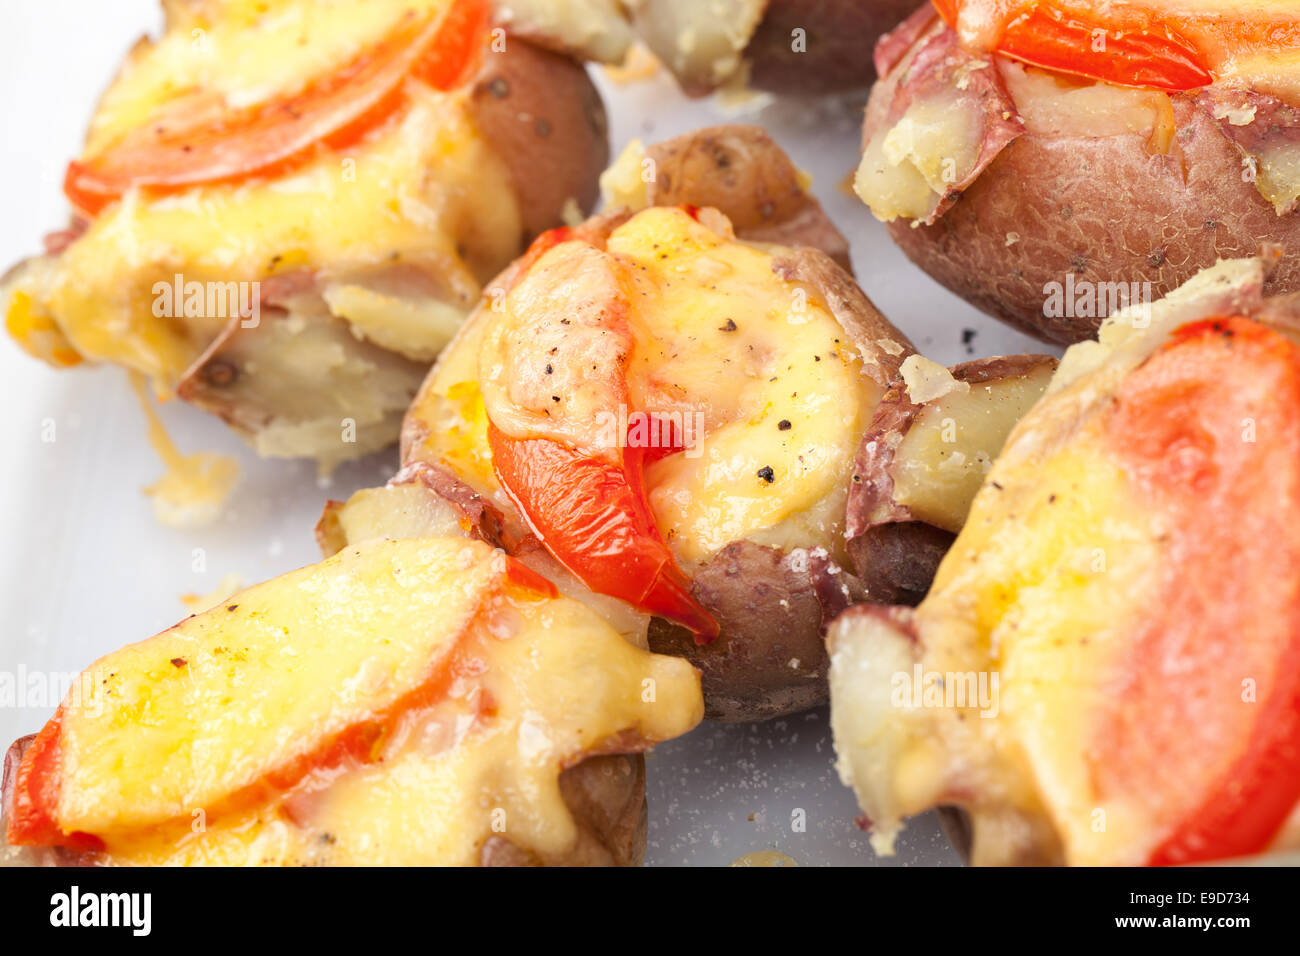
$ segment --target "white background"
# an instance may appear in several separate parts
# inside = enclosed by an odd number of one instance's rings
[[[318,559],[311,531],[325,499],[385,481],[394,467],[395,451],[341,468],[324,488],[307,462],[259,462],[216,420],[172,402],[162,413],[183,451],[216,450],[239,456],[245,473],[232,510],[202,532],[170,530],[157,524],[141,489],[162,474],[123,372],[109,368],[57,372],[29,358],[6,338],[0,341],[0,452],[4,463],[0,502],[0,671],[76,672],[102,653],[165,628],[187,614],[181,594],[210,592],[230,572],[246,585]],[[650,863],[724,864],[751,851],[776,848],[803,865],[876,862],[853,819],[855,804],[835,776],[824,712],[753,727],[706,727],[650,756]],[[65,164],[77,153],[92,106],[131,42],[162,23],[156,0],[6,0],[0,37],[0,103],[4,124],[0,161],[0,269],[40,250],[40,237],[68,221],[61,185]],[[632,136],[651,141],[715,121],[761,121],[814,178],[814,188],[853,245],[856,274],[871,298],[931,357],[947,365],[978,355],[1044,350],[1040,345],[983,317],[921,275],[889,242],[886,232],[840,185],[855,163],[861,102],[784,101],[738,113],[711,101],[686,101],[665,78],[623,88],[599,78],[609,106],[615,155]],[[894,863],[951,862],[954,858],[932,820],[922,820],[905,835]],[[39,727],[54,710],[49,705],[0,709],[0,744]],[[807,832],[794,832],[790,820],[801,809],[807,817]],[[42,427],[53,422],[56,441],[42,442]],[[969,350],[961,342],[966,328],[978,330]]]

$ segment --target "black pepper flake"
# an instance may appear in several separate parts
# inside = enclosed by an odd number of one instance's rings
[[[171,658],[170,662],[174,667],[180,668],[185,667],[187,663],[186,659],[181,657]]]
[[[965,347],[967,354],[974,354],[974,350],[973,343],[978,333],[976,329],[972,328],[963,328],[961,334],[961,344]]]
[[[719,327],[719,331],[728,332],[735,331],[738,327],[734,320],[732,318],[728,318],[723,326]]]
[[[1003,486],[999,483],[995,481],[991,482],[991,486],[995,489],[999,491],[1003,490]]]
[[[232,604],[227,606],[227,610],[233,612],[240,606],[237,604]]]
[[[792,427],[792,423],[788,420],[784,419],[778,422],[778,429],[782,431],[787,431]]]
[[[553,367],[549,362],[545,367],[545,373],[548,375],[553,374]]]
[[[775,478],[774,472],[771,466],[765,466],[757,471],[757,476],[765,482],[771,484]]]
[[[561,401],[560,397],[555,395],[551,396],[553,402],[558,403]]]

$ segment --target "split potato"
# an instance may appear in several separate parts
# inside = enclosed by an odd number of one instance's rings
[[[353,544],[322,562],[248,589],[148,640],[109,654],[87,669],[41,733],[16,743],[6,759],[3,808],[8,861],[119,865],[626,865],[640,862],[646,830],[643,749],[690,730],[703,716],[698,677],[686,663],[632,646],[583,604],[561,596],[548,581],[485,543],[462,537],[408,537]]]
[[[755,127],[704,129],[645,150],[635,143],[603,180],[614,211],[541,238],[529,253],[489,286],[489,296],[439,359],[410,410],[403,432],[402,461],[457,504],[471,532],[522,556],[544,550],[585,587],[646,615],[650,648],[685,657],[702,671],[707,716],[725,721],[766,719],[815,706],[826,700],[824,623],[852,602],[877,596],[862,581],[885,581],[902,561],[933,569],[939,555],[929,542],[914,543],[922,518],[875,520],[872,545],[846,541],[848,504],[863,443],[883,398],[899,385],[915,349],[879,312],[827,252],[800,243],[817,242],[838,256],[844,244],[779,150]],[[990,400],[970,399],[971,415],[1011,424],[1023,406],[990,385]],[[991,431],[973,422],[957,430],[972,461],[998,451]],[[936,452],[916,451],[916,468]]]
[[[1266,266],[1256,259],[1227,261],[1199,275],[1151,308],[1116,312],[1101,329],[1100,338],[1068,350],[1045,396],[1017,425],[975,498],[966,521],[917,609],[860,605],[830,627],[832,722],[841,778],[855,790],[879,851],[889,853],[904,818],[943,805],[976,864],[1162,865],[1241,857],[1300,846],[1300,772],[1295,749],[1300,693],[1294,661],[1300,650],[1300,548],[1276,533],[1300,507],[1300,300],[1266,295]]]
[[[1288,251],[1300,242],[1300,165],[1297,161],[1297,56],[1284,29],[1227,62],[1214,61],[1217,40],[1196,15],[1180,19],[1176,30],[1193,40],[1211,67],[1199,80],[1162,76],[1159,61],[1146,63],[1148,80],[1106,82],[1104,54],[1090,61],[1086,38],[1076,59],[1045,70],[1046,59],[990,52],[965,41],[928,5],[880,42],[875,54],[882,79],[872,91],[863,131],[863,157],[854,182],[857,191],[909,258],[940,283],[984,311],[1046,341],[1067,344],[1093,336],[1105,316],[1134,302],[1152,303],[1219,259],[1255,255],[1263,244],[1280,244],[1289,252],[1269,278],[1274,292],[1300,291],[1300,261]],[[1274,13],[1263,10],[1244,13],[1225,8],[1224,18],[1242,17],[1262,27]],[[1131,0],[1091,14],[1103,18],[1152,5]],[[1034,49],[1032,29],[1015,37],[1018,50]],[[969,4],[949,2],[934,6],[965,11]]]
[[[228,3],[171,3],[162,35],[138,42],[92,117],[83,155],[70,165],[65,189],[76,211],[71,227],[47,240],[48,252],[12,269],[0,284],[0,306],[9,332],[26,350],[60,368],[93,361],[117,364],[148,377],[160,396],[175,395],[220,416],[265,455],[317,458],[325,468],[391,443],[426,368],[478,299],[484,283],[518,255],[532,236],[593,205],[609,151],[602,103],[580,63],[517,38],[494,41],[487,0],[289,0],[271,13]]]

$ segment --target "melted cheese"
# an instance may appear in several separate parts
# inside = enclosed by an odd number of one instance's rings
[[[681,561],[701,562],[734,539],[752,538],[766,544],[762,534],[813,510],[846,488],[858,442],[879,396],[841,325],[808,290],[775,277],[769,254],[722,236],[678,210],[659,208],[644,211],[610,238],[609,251],[631,262],[638,297],[637,315],[648,327],[628,372],[635,407],[701,414],[704,428],[698,447],[660,460],[647,471],[647,486],[657,525]],[[794,537],[835,550],[841,536],[839,522],[821,513]]]
[[[702,717],[698,678],[685,662],[648,653],[626,642],[583,605],[566,598],[544,598],[503,581],[504,561],[487,546],[467,539],[422,539],[371,542],[236,596],[219,608],[97,662],[94,698],[64,713],[60,825],[92,831],[106,840],[109,863],[472,864],[487,837],[500,835],[543,859],[561,857],[577,835],[558,788],[558,773],[600,747],[654,742],[685,732]],[[247,788],[270,770],[289,765],[328,735],[401,705],[430,680],[430,670],[455,665],[434,696],[401,709],[399,719],[370,744],[369,758],[308,776],[289,790]]]
[[[98,106],[87,136],[86,155],[95,155],[127,133],[154,120],[164,108],[200,94],[213,97],[231,108],[242,108],[298,91],[312,80],[342,68],[385,38],[407,17],[423,19],[444,14],[449,0],[276,0],[204,0],[200,3],[173,4],[168,30],[156,40],[144,42],[133,51]]]
[[[178,528],[199,527],[217,518],[239,479],[239,463],[231,457],[213,453],[201,452],[184,455],[177,449],[152,405],[143,377],[134,371],[131,375],[131,383],[148,423],[149,441],[166,468],[164,475],[145,490],[154,503],[155,516],[161,524]]]
[[[320,146],[308,159],[271,178],[209,184],[165,194],[135,188],[103,212],[62,254],[32,261],[7,283],[4,308],[8,330],[34,354],[60,365],[79,358],[120,363],[148,375],[160,390],[170,390],[232,316],[160,314],[155,285],[182,275],[186,283],[262,282],[304,269],[329,282],[328,304],[358,335],[410,358],[426,362],[441,346],[479,292],[480,284],[512,258],[523,226],[506,164],[477,134],[465,89],[444,93],[408,79],[406,109],[373,135],[341,153]],[[91,127],[89,154],[144,122],[185,90],[199,89],[233,105],[296,89],[356,56],[410,9],[424,16],[441,8],[444,0],[296,0],[285,4],[214,3],[194,5],[193,15],[155,43],[136,51],[102,102]],[[397,271],[405,275],[401,308],[385,289],[367,290],[368,279]],[[191,47],[191,31],[203,31],[197,50]]]
[[[652,208],[639,213],[611,235],[607,250],[630,282],[631,326],[635,345],[627,370],[629,407],[702,424],[689,451],[666,456],[646,470],[648,494],[659,528],[681,562],[704,561],[728,542],[744,538],[778,546],[821,546],[840,552],[843,498],[859,440],[879,396],[842,328],[810,289],[775,276],[769,253],[723,235],[677,209]],[[473,488],[511,510],[493,476],[486,443],[487,411],[477,387],[490,324],[510,321],[515,302],[508,296],[482,309],[443,356],[411,414],[428,429],[415,455],[449,467]],[[599,447],[603,425],[585,416],[565,427],[589,430],[588,443]],[[534,268],[543,268],[548,258],[566,255],[563,245],[547,253]]]

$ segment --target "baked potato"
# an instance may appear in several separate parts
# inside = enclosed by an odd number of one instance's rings
[[[965,815],[974,863],[1126,865],[1192,863],[1300,846],[1300,668],[1300,548],[1289,533],[1300,511],[1300,297],[1267,295],[1265,262],[1225,260],[1150,307],[1114,313],[1094,340],[1070,348],[1044,398],[1018,423],[983,485],[925,600],[915,609],[858,606],[830,627],[832,723],[841,777],[855,789],[879,851],[888,853],[903,818],[936,806],[955,806]]]
[[[845,534],[846,506],[861,448],[882,399],[915,351],[823,249],[780,244],[817,242],[838,257],[844,244],[781,151],[755,126],[705,129],[644,150],[635,143],[603,179],[613,209],[577,227],[548,234],[489,287],[488,297],[439,359],[406,417],[401,460],[458,503],[466,528],[520,556],[542,549],[588,588],[649,615],[649,647],[686,658],[702,671],[707,717],[729,721],[766,719],[812,707],[826,700],[823,623],[853,601],[869,597],[860,577],[890,578],[873,564],[874,548],[859,547],[854,575]],[[893,537],[914,534],[915,523],[898,514],[871,527],[892,567],[910,555]],[[984,441],[974,429],[960,428],[962,442]],[[1015,403],[993,401],[988,408],[1011,409]]]
[[[225,419],[263,455],[316,458],[326,467],[394,442],[402,415],[431,361],[478,298],[483,284],[517,256],[532,236],[593,205],[609,157],[603,107],[583,67],[571,59],[493,30],[487,0],[287,0],[271,8],[223,0],[172,0],[161,37],[139,41],[96,108],[82,156],[70,165],[64,187],[76,211],[71,228],[48,239],[48,253],[20,264],[0,284],[0,304],[8,331],[26,350],[60,368],[88,361],[118,364],[148,377],[159,396],[175,395]]]
[[[1133,302],[1150,303],[1222,258],[1255,255],[1263,243],[1278,243],[1289,251],[1270,278],[1274,292],[1300,291],[1300,262],[1289,250],[1300,241],[1300,146],[1300,19],[1292,4],[1167,3],[1133,0],[1102,5],[1076,0],[1008,4],[1006,25],[977,25],[982,3],[936,0],[878,43],[875,58],[881,76],[867,107],[855,189],[910,258],[939,282],[981,309],[1031,334],[1063,345],[1090,337],[1107,314]]]
[[[6,862],[118,865],[626,865],[640,862],[646,838],[643,749],[692,729],[703,715],[699,678],[688,664],[631,645],[586,606],[563,596],[545,579],[484,543],[463,537],[370,538],[323,561],[248,589],[148,640],[109,654],[85,671],[42,732],[17,742],[6,757],[3,798]]]
[[[918,0],[612,0],[500,0],[511,28],[530,38],[600,62],[620,63],[638,38],[671,70],[686,93],[697,97],[722,87],[743,82],[757,89],[789,94],[819,94],[867,87],[875,77],[874,64],[862,51],[914,10]]]

